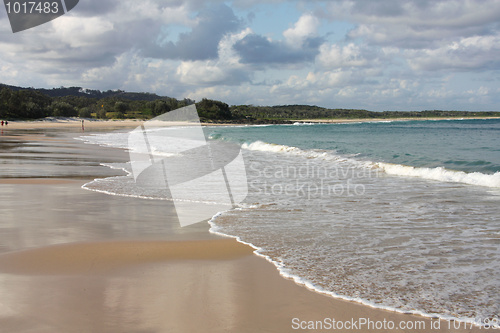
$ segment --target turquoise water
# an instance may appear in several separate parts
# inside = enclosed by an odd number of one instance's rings
[[[500,120],[445,120],[372,123],[300,125],[209,129],[210,137],[239,142],[247,153],[247,166],[251,188],[247,201],[254,205],[227,212],[212,222],[214,231],[233,236],[258,248],[258,253],[275,263],[283,274],[322,292],[374,306],[483,324],[500,313],[500,128]]]
[[[334,124],[300,125],[300,131],[296,125],[234,128],[230,127],[213,129],[210,132],[213,137],[222,137],[243,143],[256,141],[297,147],[303,149],[321,149],[333,151],[346,155],[356,155],[359,159],[421,167],[444,167],[448,169],[489,174],[500,172],[500,118],[490,120],[458,120],[385,122]]]

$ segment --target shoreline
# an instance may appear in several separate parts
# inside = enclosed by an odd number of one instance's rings
[[[1,126],[1,130],[17,130],[40,129],[73,129],[82,130],[82,119],[83,121],[85,131],[91,131],[96,129],[103,130],[111,130],[119,128],[137,127],[143,122],[137,119],[125,120],[100,120],[83,118],[85,119],[71,118],[72,119],[64,118],[52,118],[48,119],[44,119],[29,121],[9,121],[8,125]]]
[[[426,121],[433,120],[431,121],[448,120],[479,120],[496,119],[500,119],[500,117],[455,117],[457,118],[449,117],[425,117],[419,118],[415,117],[413,118],[409,117],[410,118],[371,118],[349,119],[310,119],[298,120],[295,122],[304,123],[350,123],[381,122],[406,121]]]
[[[362,299],[357,299],[350,297],[340,295],[317,287],[310,282],[301,278],[300,276],[291,274],[286,271],[286,267],[281,265],[270,257],[264,254],[258,253],[262,248],[257,247],[251,243],[243,241],[240,237],[214,230],[215,224],[213,221],[216,216],[209,221],[211,226],[210,231],[211,233],[232,239],[252,249],[254,255],[264,260],[270,264],[272,264],[282,278],[291,281],[297,285],[306,289],[316,294],[325,296],[341,302],[346,302],[359,305],[377,311],[387,312],[403,316],[413,316],[427,320],[436,321],[436,320],[447,323],[454,322],[461,323],[457,326],[469,327],[472,333],[472,329],[482,330],[485,327],[470,319],[461,319],[450,316],[447,316],[435,313],[426,313],[419,310],[406,311],[382,305],[378,305]],[[449,332],[456,332],[454,329]]]
[[[45,129],[82,129],[82,120],[84,120],[84,127],[85,131],[100,130],[110,130],[124,128],[133,128],[139,126],[147,120],[134,119],[116,120],[108,120],[68,118],[52,118],[29,121],[9,121],[9,124],[1,127],[1,131],[18,130]],[[415,121],[462,120],[475,120],[500,119],[500,117],[437,117],[413,118],[370,118],[348,119],[308,119],[286,120],[275,123],[243,123],[233,122],[223,123],[201,122],[201,126],[243,126],[266,125],[305,123],[316,123],[320,124],[339,123],[354,123],[377,122]]]
[[[40,327],[39,317],[46,317],[68,332],[77,331],[86,326],[94,331],[119,332],[133,328],[165,332],[182,332],[195,329],[207,332],[254,332],[265,329],[271,332],[288,332],[297,318],[297,324],[318,322],[325,318],[334,318],[345,323],[363,318],[376,322],[424,322],[425,329],[412,329],[411,332],[427,332],[439,322],[439,332],[477,332],[479,327],[460,326],[459,330],[447,329],[449,322],[421,316],[380,309],[320,293],[281,275],[274,264],[265,260],[250,246],[236,240],[227,241],[228,236],[216,236],[208,233],[209,225],[200,224],[192,228],[180,228],[162,202],[117,197],[80,189],[83,179],[67,178],[17,178],[0,179],[0,193],[10,193],[9,200],[0,203],[3,220],[9,222],[36,220],[48,222],[41,225],[37,223],[16,227],[36,236],[36,242],[0,242],[0,273],[11,288],[1,288],[6,299],[0,302],[0,310],[8,306],[15,316],[0,317],[0,324],[12,332],[20,331],[20,324],[12,318],[26,318],[32,327]],[[92,155],[102,151],[98,156],[108,156],[108,152],[121,150],[77,143],[77,147],[92,148]],[[112,303],[110,315],[103,315],[98,310],[108,313],[109,301],[100,302],[103,294],[112,294],[123,302]],[[21,211],[15,210],[20,200],[43,201],[32,207],[27,207]],[[43,146],[52,143],[34,136],[24,134],[21,140],[31,140]],[[55,301],[51,307],[41,308],[36,305],[51,294]],[[95,319],[104,317],[105,326],[117,315],[120,320],[104,330]],[[202,244],[223,244],[220,252],[216,253]],[[78,309],[83,313],[94,314],[89,320],[66,309]],[[31,305],[17,304],[15,299],[32,299]],[[137,323],[132,324],[128,318],[132,309],[143,309],[131,315]],[[155,315],[158,311],[170,319],[168,323]],[[184,252],[189,244],[198,247],[189,253]],[[90,223],[92,216],[106,220]],[[381,330],[360,329],[353,331],[368,332]],[[66,322],[61,313],[72,319]],[[88,175],[86,183],[96,176]],[[85,285],[85,293],[78,292]],[[68,149],[73,152],[73,141]],[[136,300],[126,295],[135,295]],[[121,152],[115,159],[122,158]]]

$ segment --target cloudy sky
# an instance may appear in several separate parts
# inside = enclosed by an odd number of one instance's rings
[[[79,4],[68,14],[39,27],[13,34],[4,7],[0,11],[0,82],[13,85],[41,87],[78,86],[100,90],[119,89],[130,91],[150,92],[173,97],[199,100],[204,97],[221,100],[229,104],[277,105],[282,104],[306,104],[337,108],[363,108],[371,110],[500,110],[500,0],[341,0],[318,1],[243,0],[239,1],[161,0],[80,0]]]

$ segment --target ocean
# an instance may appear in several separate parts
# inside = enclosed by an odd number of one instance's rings
[[[241,146],[245,163],[249,190],[247,198],[234,209],[218,213],[209,221],[212,232],[234,237],[256,249],[257,254],[274,263],[282,275],[319,292],[380,308],[475,323],[482,326],[498,319],[500,304],[500,119],[482,120],[396,121],[362,123],[318,124],[298,123],[291,125],[204,127],[207,139],[234,143]],[[168,193],[138,188],[130,175],[100,179],[87,184],[83,188],[105,193],[157,200],[169,200]],[[87,143],[126,148],[128,132],[115,132],[82,136]],[[130,164],[110,164],[109,167],[130,171]]]

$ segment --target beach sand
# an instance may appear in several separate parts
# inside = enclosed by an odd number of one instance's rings
[[[165,201],[146,200],[108,195],[84,190],[80,186],[94,178],[124,175],[121,171],[99,166],[101,162],[126,161],[128,155],[120,150],[87,145],[72,138],[80,133],[77,127],[45,129],[10,128],[8,135],[0,136],[0,298],[0,332],[297,332],[334,331],[320,328],[318,320],[327,325],[334,319],[349,325],[356,323],[359,329],[341,329],[335,331],[350,332],[479,332],[478,328],[447,329],[449,322],[382,310],[316,293],[280,276],[274,265],[253,254],[253,249],[234,240],[210,234],[208,223],[201,223],[184,228],[180,228],[172,205]],[[407,329],[397,329],[403,323]]]
[[[8,125],[0,128],[5,133],[2,135],[8,135],[8,131],[10,130],[59,129],[85,132],[100,131],[104,130],[107,131],[128,128],[134,128],[139,126],[145,122],[138,119],[114,120],[106,120],[84,119],[83,128],[81,119],[75,118],[46,118],[41,120],[31,121],[10,121]],[[463,118],[441,118],[423,117],[421,118],[399,118],[375,119],[371,118],[363,119],[300,119],[291,121],[306,123],[341,123],[364,122],[410,121],[440,120],[459,119]],[[233,124],[229,123],[201,123],[205,126],[230,126],[234,125],[241,126],[242,124],[237,123]],[[463,119],[500,119],[497,117],[469,117]],[[174,126],[180,123],[184,126],[187,125],[197,125],[193,123],[179,122],[173,122],[170,124]],[[166,122],[161,122],[161,126],[165,126]]]
[[[5,127],[5,125],[0,129],[9,130],[19,130],[42,129],[46,128],[55,129],[65,129],[82,130],[82,120],[70,118],[69,119],[61,118],[46,118],[41,120],[29,121],[10,121]],[[84,130],[89,131],[94,131],[100,129],[108,130],[118,128],[126,128],[131,127],[131,128],[139,126],[143,122],[139,120],[96,120],[84,119],[83,126],[84,124]]]

